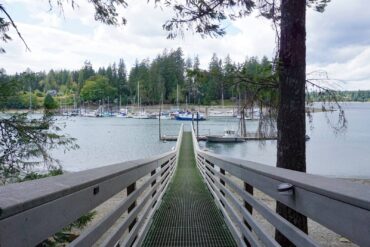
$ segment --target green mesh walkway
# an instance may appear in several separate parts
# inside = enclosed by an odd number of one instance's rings
[[[183,139],[181,145],[179,161],[177,169],[172,182],[163,198],[162,204],[154,215],[152,224],[144,240],[143,246],[237,246],[212,198],[197,169],[194,156],[191,133],[189,132],[184,132]]]

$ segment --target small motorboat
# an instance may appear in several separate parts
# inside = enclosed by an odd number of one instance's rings
[[[157,119],[161,118],[159,119],[163,120],[171,120],[172,119],[170,115],[167,115],[162,113],[159,117],[159,114],[157,115],[156,116]]]
[[[211,142],[226,143],[235,143],[244,142],[245,140],[245,138],[236,133],[237,132],[231,129],[227,129],[224,131],[224,135],[210,135],[206,136],[207,140],[207,142]]]
[[[206,120],[206,119],[203,114],[197,113],[199,114],[194,113],[194,114],[188,112],[186,113],[177,115],[176,118],[176,120],[189,121],[193,121],[191,120],[198,121],[202,121]]]
[[[85,117],[96,117],[97,115],[96,111],[89,111],[91,112],[87,112],[82,115]]]
[[[132,118],[137,119],[150,119],[149,113],[148,115],[146,112],[141,112],[134,114],[132,117]]]

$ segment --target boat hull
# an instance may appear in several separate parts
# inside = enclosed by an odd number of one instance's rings
[[[203,121],[207,119],[202,116],[204,115],[199,115],[198,117],[195,113],[194,115],[188,114],[178,114],[180,115],[176,115],[175,119],[177,120],[186,121],[193,121],[191,120],[198,121]]]
[[[227,143],[236,143],[243,142],[246,140],[242,137],[236,136],[207,136],[207,141],[210,142]]]
[[[176,120],[185,121],[192,121],[193,119],[192,118],[182,117],[176,117]],[[198,119],[194,118],[194,121],[204,121],[207,119],[202,118]]]

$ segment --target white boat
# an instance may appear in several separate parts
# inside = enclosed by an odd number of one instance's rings
[[[137,119],[150,119],[150,115],[145,112],[139,112],[137,113],[132,115],[132,118]]]
[[[210,135],[206,136],[208,142],[228,143],[233,143],[244,142],[245,140],[245,138],[244,138],[238,134],[234,130],[230,129],[226,129],[224,132],[224,135]]]
[[[166,115],[162,114],[159,116],[160,115],[156,115],[156,119],[160,119],[159,118],[162,120],[171,120],[172,119],[170,115]]]
[[[244,116],[244,119],[247,120],[259,120],[260,118],[260,113],[259,111],[255,111],[254,110],[253,115],[249,114]],[[241,116],[239,115],[235,116],[239,119],[241,119]]]
[[[194,113],[195,114],[188,113],[184,113],[186,114],[180,114],[176,116],[176,120],[189,121],[193,121],[191,120],[198,121],[202,121],[206,120],[206,119],[203,114],[199,113],[200,114]]]
[[[87,112],[83,114],[83,116],[88,117],[96,117],[96,112],[94,111],[89,111],[91,112]]]
[[[233,117],[234,115],[233,111],[220,111],[212,110],[214,111],[209,111],[208,113],[208,117],[213,118],[218,118]]]
[[[128,109],[126,108],[121,108],[118,113],[115,114],[115,117],[123,118],[127,118],[128,116]]]
[[[117,113],[113,116],[120,118],[127,118],[127,115],[125,114],[119,113]]]

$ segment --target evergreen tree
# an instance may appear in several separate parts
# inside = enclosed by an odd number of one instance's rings
[[[127,72],[125,63],[123,59],[122,58],[119,60],[118,69],[118,76],[117,74],[118,80],[118,93],[120,96],[124,95],[128,96],[129,94],[127,76]]]
[[[227,99],[228,99],[235,96],[236,91],[235,88],[235,79],[236,67],[233,63],[229,55],[227,55],[227,56],[224,60],[223,68],[224,88],[224,98]]]
[[[223,94],[224,85],[223,85],[222,62],[222,60],[218,58],[216,54],[214,53],[211,59],[209,66],[209,72],[207,84],[205,88],[205,92],[206,96],[205,101],[209,103],[217,101],[221,99]]]
[[[44,99],[44,108],[47,110],[53,110],[57,108],[58,108],[58,104],[57,103],[54,99],[50,94],[47,94]]]
[[[192,101],[193,93],[192,95],[193,81],[193,77],[191,72],[193,67],[192,60],[190,57],[188,57],[185,62],[185,83],[184,87],[186,96],[187,96],[188,102],[190,102]]]

